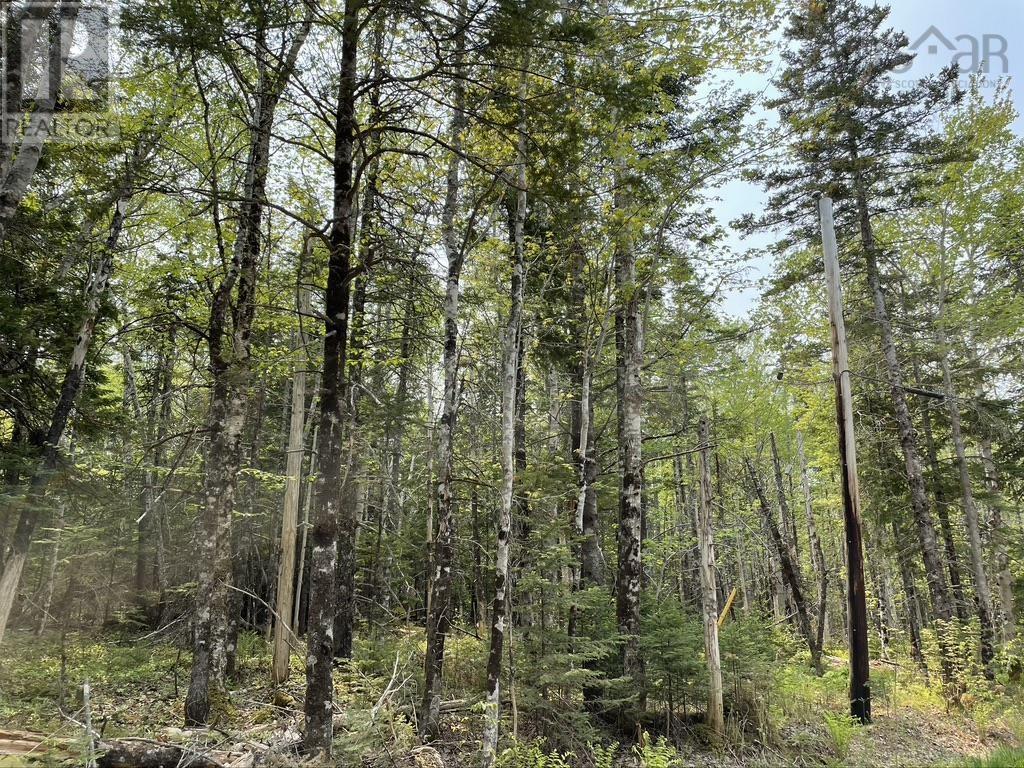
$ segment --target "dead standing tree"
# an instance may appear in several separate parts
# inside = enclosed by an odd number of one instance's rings
[[[797,616],[797,626],[808,647],[816,674],[820,676],[823,672],[820,647],[817,642],[817,634],[813,631],[797,564],[792,560],[789,547],[783,537],[770,506],[761,477],[750,458],[745,458],[744,462],[761,511],[763,523],[770,539],[769,545],[774,548],[780,567],[783,578],[789,590]]]

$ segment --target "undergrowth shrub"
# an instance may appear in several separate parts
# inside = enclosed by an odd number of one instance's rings
[[[614,768],[616,758],[619,752],[619,744],[616,742],[609,745],[590,745],[588,750],[590,754],[592,768]]]
[[[999,648],[994,664],[1001,680],[1011,685],[1016,685],[1024,682],[1024,637],[1019,635]]]
[[[724,700],[727,718],[727,743],[742,748],[748,740],[763,743],[773,743],[777,737],[771,710],[776,688],[775,679],[779,658],[789,658],[790,650],[786,633],[777,631],[755,618],[740,617],[725,624],[720,633]]]
[[[847,713],[835,713],[827,712],[824,716],[824,721],[837,756],[841,761],[847,758],[854,734],[859,726],[858,721]]]
[[[340,727],[336,729],[335,752],[339,765],[362,765],[371,768],[393,765],[393,755],[406,753],[420,744],[412,716],[418,700],[416,686],[410,681],[415,680],[422,664],[422,658],[412,637],[400,633],[393,636],[390,642],[359,644],[356,658],[339,670],[335,682],[336,699],[342,711]]]
[[[640,768],[681,768],[683,763],[676,750],[663,736],[653,741],[645,731],[640,743],[634,747],[633,751],[638,761]]]
[[[569,760],[573,757],[572,753],[561,754],[556,751],[550,753],[545,751],[545,743],[542,738],[528,742],[518,741],[499,753],[496,762],[496,768],[573,768]]]

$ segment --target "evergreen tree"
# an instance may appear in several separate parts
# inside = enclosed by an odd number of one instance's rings
[[[904,209],[921,201],[921,172],[951,161],[959,155],[929,131],[929,122],[940,109],[961,97],[955,68],[948,68],[938,75],[921,79],[910,89],[898,90],[892,74],[913,59],[906,36],[884,26],[890,10],[881,6],[866,6],[855,0],[830,0],[812,3],[792,17],[785,35],[796,44],[782,55],[787,66],[774,83],[781,93],[769,103],[778,109],[784,127],[795,137],[781,166],[752,174],[772,190],[767,216],[747,224],[758,226],[792,225],[803,238],[811,239],[812,196],[821,193],[835,199],[839,230],[861,260],[872,301],[908,483],[911,506],[934,613],[943,622],[953,619],[953,606],[938,547],[932,512],[926,490],[916,429],[912,422],[902,362],[896,345],[882,268],[892,250],[876,236],[876,219],[882,214]],[[981,623],[990,631],[990,617],[984,616]]]

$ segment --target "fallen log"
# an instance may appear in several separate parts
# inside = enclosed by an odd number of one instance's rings
[[[0,757],[18,757],[30,760],[36,758],[41,759],[45,756],[60,759],[68,759],[72,758],[72,752],[64,747],[68,740],[55,740],[42,735],[29,732],[0,729]]]
[[[226,768],[225,764],[204,754],[179,746],[139,740],[103,742],[97,745],[101,753],[96,762],[97,768]]]
[[[202,751],[191,747],[164,743],[145,739],[125,738],[126,739],[96,741],[96,768],[246,768],[252,764],[254,756],[242,752]],[[20,757],[29,765],[33,761],[64,762],[70,765],[81,759],[83,745],[81,740],[49,737],[43,734],[21,731],[0,730],[0,757]]]
[[[24,754],[39,746],[43,738],[35,734],[19,731],[13,731],[0,729],[0,754],[11,755]]]

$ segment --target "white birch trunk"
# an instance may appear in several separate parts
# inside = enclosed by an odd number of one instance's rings
[[[481,762],[484,768],[490,768],[496,760],[499,731],[501,664],[508,610],[509,556],[515,476],[515,440],[516,388],[524,295],[525,226],[527,193],[525,118],[528,64],[524,64],[518,90],[520,108],[517,149],[516,207],[513,225],[513,256],[511,282],[511,302],[503,347],[501,432],[501,454],[502,476],[497,540],[495,584],[487,675],[487,693],[484,706],[484,727],[481,750]]]
[[[458,416],[459,322],[460,279],[465,253],[456,225],[460,199],[463,137],[467,126],[467,117],[464,111],[465,87],[461,77],[455,77],[450,132],[452,148],[447,167],[445,200],[441,218],[441,235],[447,261],[446,289],[443,305],[444,327],[444,346],[443,353],[444,387],[437,453],[438,474],[431,498],[436,507],[438,516],[437,537],[435,542],[433,519],[428,522],[427,645],[424,662],[425,683],[420,715],[420,731],[426,735],[436,735],[439,723],[445,645],[451,622],[450,597],[454,551],[454,524],[452,486],[456,421]],[[456,64],[457,72],[461,70],[464,40],[460,35]],[[460,19],[467,13],[464,0],[460,6]]]

